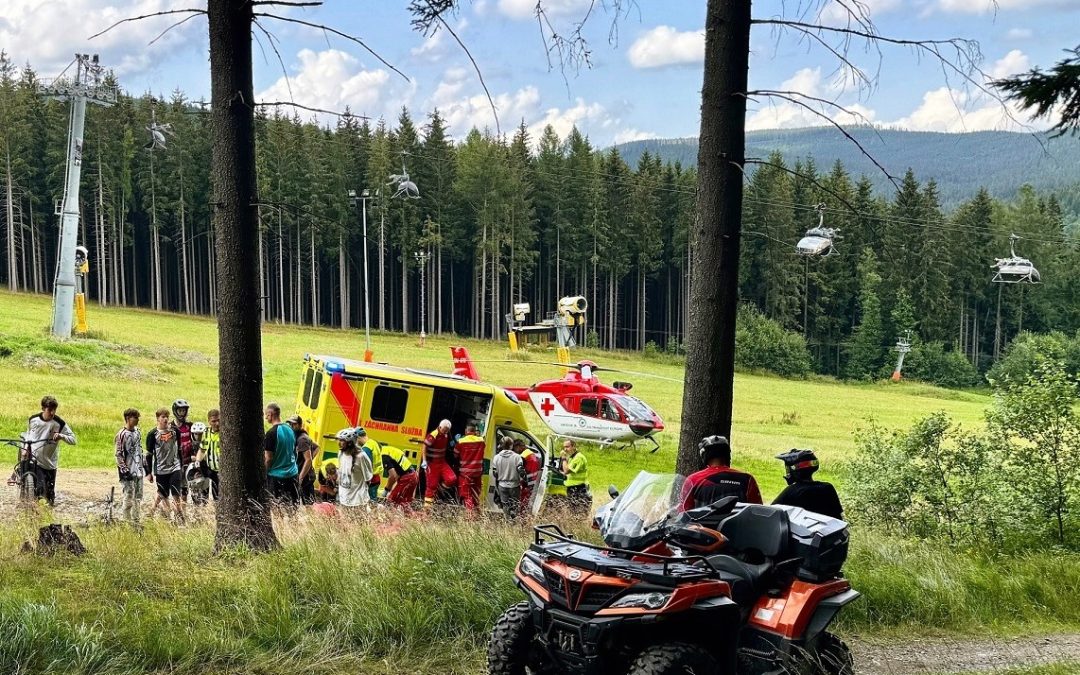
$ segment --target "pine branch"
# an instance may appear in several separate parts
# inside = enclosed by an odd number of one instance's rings
[[[1055,132],[1053,137],[1059,137],[1068,132],[1080,135],[1080,45],[1066,52],[1074,56],[1064,59],[1046,71],[1034,69],[1025,74],[992,81],[993,86],[1005,92],[1008,99],[1016,102],[1026,110],[1034,109],[1033,118],[1037,119],[1051,116],[1057,106],[1061,105],[1061,118],[1052,128]]]
[[[87,40],[92,40],[100,36],[125,23],[138,21],[154,17],[172,15],[185,13],[202,14],[207,14],[206,9],[191,8],[186,9],[166,10],[133,17],[129,17],[118,21],[101,31],[90,36]]]
[[[271,33],[259,22],[257,18],[253,18],[253,23],[255,27],[262,31],[267,38],[278,61],[285,79],[290,99],[294,98],[291,82],[285,64],[278,48],[275,42],[275,36]]]
[[[359,45],[384,65],[407,81],[410,79],[401,71],[391,64],[359,38],[325,25],[306,21],[300,19],[282,16],[274,14],[262,12],[257,12],[252,15],[255,17],[264,17],[281,21],[287,23],[291,23],[301,25],[323,31],[324,35],[328,33],[336,35]]]
[[[294,0],[259,0],[251,3],[252,7],[261,6],[275,6],[298,7],[319,7],[325,3],[321,0],[310,0],[306,1]]]
[[[447,30],[464,52],[469,59],[478,77],[494,116],[497,133],[501,136],[501,129],[496,106],[480,69],[476,61],[470,51],[454,30],[450,27],[441,14],[436,17],[446,31]]]
[[[172,24],[150,41],[147,46],[151,46],[172,30],[180,26],[190,20],[201,15],[197,13],[193,13],[188,16]]]
[[[339,117],[350,117],[369,121],[369,117],[362,115],[358,115],[349,111],[343,112],[331,110],[308,106],[290,101],[272,101],[270,102],[260,102],[254,103],[255,107],[268,107],[287,106],[305,110],[312,112],[333,115]]]

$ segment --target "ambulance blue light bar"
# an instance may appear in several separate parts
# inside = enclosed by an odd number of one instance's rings
[[[345,368],[343,363],[336,361],[326,361],[324,366],[326,371],[331,373],[340,372],[344,372]]]

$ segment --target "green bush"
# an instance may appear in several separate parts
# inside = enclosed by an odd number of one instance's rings
[[[999,384],[1007,382],[1022,383],[1035,373],[1040,364],[1048,359],[1061,362],[1068,373],[1075,376],[1080,374],[1080,333],[1070,336],[1061,332],[1056,331],[1045,334],[1021,333],[1007,347],[1004,354],[991,368],[987,374],[987,379],[992,383]]]
[[[646,358],[654,359],[661,354],[661,350],[658,344],[654,340],[650,340],[644,345],[643,353]]]
[[[598,333],[595,329],[591,329],[586,333],[585,346],[590,349],[596,349],[600,348],[600,338]]]
[[[970,387],[979,384],[979,375],[973,365],[960,353],[953,351],[946,351],[942,343],[937,342],[915,344],[905,359],[903,376],[944,387],[955,388]]]
[[[749,305],[741,305],[738,311],[736,325],[736,367],[745,370],[755,370],[766,371],[787,377],[804,377],[811,372],[812,360],[805,339],[802,335],[783,328],[779,323],[766,317],[754,307]]]
[[[909,431],[888,433],[875,425],[857,435],[857,455],[847,482],[851,504],[847,512],[856,520],[892,531],[924,538],[943,538],[955,545],[1022,550],[1026,548],[1058,546],[1080,551],[1080,512],[1080,420],[1074,408],[1080,402],[1075,379],[1054,362],[1047,362],[1024,383],[1011,383],[999,391],[984,430],[966,432],[953,425],[945,413],[936,413],[918,421]]]

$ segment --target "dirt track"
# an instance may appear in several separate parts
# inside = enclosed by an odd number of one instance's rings
[[[901,643],[891,642],[885,643],[867,639],[852,640],[857,675],[906,675],[950,673],[982,673],[1011,668],[1080,661],[1080,633],[1059,635],[988,640],[914,639]]]
[[[923,675],[953,673],[984,673],[1009,668],[1080,661],[1080,634],[1057,635],[1001,639],[961,640],[942,638],[915,638],[904,642],[884,641],[863,637],[850,639],[858,675]],[[57,520],[82,524],[105,514],[107,497],[112,486],[118,485],[115,471],[106,469],[87,469],[67,470],[61,469],[58,478]],[[0,520],[15,514],[14,490],[9,488],[0,494]],[[154,487],[148,483],[144,488],[145,499],[151,499]],[[117,508],[120,498],[117,492]]]

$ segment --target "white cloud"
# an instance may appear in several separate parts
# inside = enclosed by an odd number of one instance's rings
[[[1007,111],[1000,103],[981,93],[974,95],[964,91],[942,87],[925,93],[920,105],[909,115],[889,124],[893,127],[919,131],[964,132],[988,130],[1022,130],[1023,126],[1010,119],[1010,114],[1018,120],[1024,120],[1024,115],[1010,105]]]
[[[347,106],[358,115],[376,115],[396,108],[387,97],[390,74],[384,69],[365,70],[357,59],[348,53],[334,49],[317,52],[304,48],[298,54],[299,64],[286,82],[284,75],[265,90],[256,94],[260,101],[293,101],[302,105],[336,111],[343,111]],[[303,111],[298,111],[304,117]]]
[[[658,137],[656,133],[641,131],[632,127],[628,127],[617,132],[614,137],[614,143],[618,144],[641,140],[656,138]]]
[[[537,2],[536,0],[498,0],[497,7],[502,14],[513,19],[534,19]],[[587,11],[592,0],[544,0],[543,6],[546,14],[551,17],[564,15]]]
[[[1009,30],[1006,35],[1006,39],[1016,41],[1021,41],[1030,39],[1033,35],[1033,30],[1026,28],[1021,28],[1017,27]]]
[[[56,74],[73,59],[75,52],[99,53],[104,66],[122,75],[146,70],[173,52],[202,45],[206,29],[205,17],[197,17],[175,28],[152,45],[148,43],[185,15],[160,16],[120,25],[92,41],[88,40],[90,36],[125,18],[198,5],[187,0],[133,0],[121,3],[116,0],[4,0],[0,5],[0,45],[17,64],[30,61],[41,76],[48,77]],[[164,88],[172,89],[172,82]]]
[[[626,126],[618,115],[600,103],[578,98],[567,107],[544,106],[539,87],[528,85],[514,91],[492,94],[503,133],[510,134],[523,119],[533,140],[537,141],[545,126],[550,125],[564,139],[575,126],[599,144],[651,137],[655,135]],[[445,71],[433,94],[425,103],[426,109],[438,108],[446,122],[451,135],[461,139],[473,128],[495,130],[495,122],[488,99],[480,90],[473,71],[454,66]]]
[[[853,24],[866,18],[872,19],[901,7],[901,0],[861,0],[856,3],[825,2],[818,18],[828,25],[846,25],[849,21]],[[854,18],[849,9],[858,12]]]
[[[1041,6],[1048,6],[1074,9],[1078,7],[1076,0],[937,0],[936,7],[941,10],[947,12],[974,14],[981,14],[1002,12],[1012,10],[1032,9]]]
[[[654,68],[674,65],[691,64],[699,65],[703,63],[705,46],[704,33],[700,31],[689,31],[681,32],[670,26],[661,25],[646,32],[637,38],[627,51],[628,58],[632,66],[639,69]]]
[[[832,121],[846,125],[874,123],[877,112],[861,104],[839,104],[842,108],[792,94],[788,94],[789,101],[782,98],[761,96],[756,108],[751,103],[746,122],[748,130],[809,127],[827,125]],[[843,83],[836,81],[825,82],[820,68],[804,68],[797,71],[777,87],[777,91],[801,93],[807,97],[815,97],[830,101],[836,100],[843,91]]]
[[[445,58],[451,37],[446,29],[441,27],[418,46],[410,49],[410,54],[417,59],[429,62],[438,62]],[[469,25],[466,18],[462,17],[456,23],[454,30],[460,37]]]
[[[1009,51],[1002,59],[997,60],[989,72],[992,77],[996,79],[1004,78],[1019,73],[1029,70],[1031,66],[1030,59],[1021,50],[1016,49]]]

